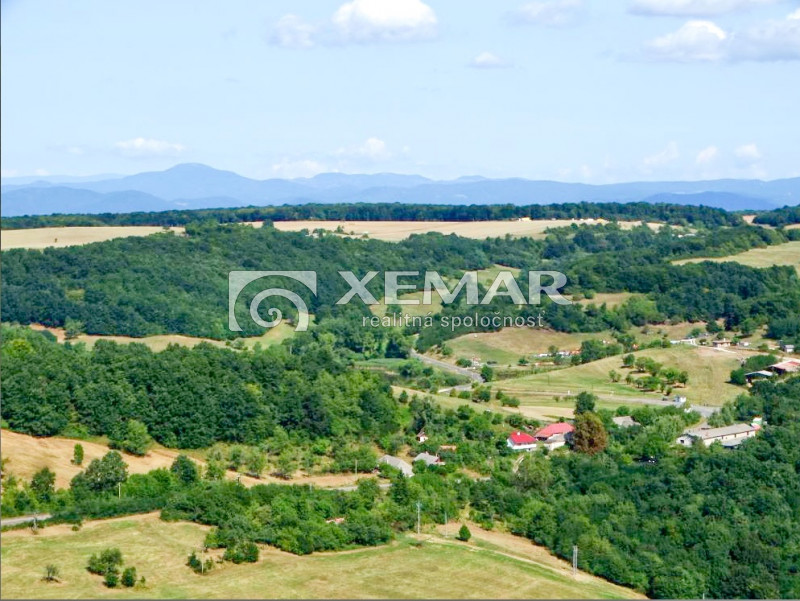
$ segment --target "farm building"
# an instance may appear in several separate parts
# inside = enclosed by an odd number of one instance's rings
[[[754,437],[761,428],[758,424],[750,424],[740,423],[727,426],[712,428],[689,429],[677,439],[677,443],[684,446],[691,446],[695,440],[701,440],[707,447],[715,442],[719,442],[726,447],[733,447],[737,446],[746,439]]]
[[[567,437],[571,435],[575,428],[571,424],[564,422],[557,422],[546,426],[535,432],[533,436],[541,447],[551,450],[564,446],[567,441]]]
[[[784,375],[789,373],[793,373],[800,372],[800,360],[794,359],[789,359],[784,361],[780,362],[769,367],[770,370],[779,375]]]

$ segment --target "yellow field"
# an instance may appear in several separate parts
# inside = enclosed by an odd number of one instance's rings
[[[3,230],[0,234],[0,247],[4,250],[17,248],[40,249],[51,247],[57,248],[80,245],[110,240],[117,238],[136,236],[145,236],[170,230],[178,234],[184,233],[184,227],[175,227],[167,228],[156,226],[96,226],[94,227],[59,227],[12,230]]]
[[[723,262],[731,261],[754,267],[762,268],[777,265],[793,266],[800,274],[800,240],[762,248],[752,249],[743,253],[724,257],[706,258],[698,258],[676,261],[676,264],[695,263],[704,261]]]
[[[581,572],[574,579],[567,564],[525,540],[498,533],[486,533],[472,524],[473,539],[468,545],[432,532],[422,535],[422,546],[411,545],[412,538],[404,536],[391,545],[341,552],[296,556],[263,545],[257,564],[218,564],[208,575],[195,575],[185,564],[188,553],[201,547],[207,528],[193,523],[169,523],[160,521],[156,513],[87,523],[76,533],[66,526],[48,526],[33,536],[28,529],[2,534],[2,598],[498,598],[643,598],[637,593]],[[106,589],[100,577],[89,574],[85,568],[89,556],[111,546],[120,548],[125,565],[134,565],[147,582],[144,588]],[[45,583],[41,579],[45,565],[54,564],[59,568],[61,583]],[[459,525],[449,524],[451,537]]]
[[[5,470],[19,479],[29,481],[35,473],[44,467],[50,468],[56,475],[56,488],[68,488],[71,479],[94,459],[100,458],[111,450],[108,446],[99,442],[82,441],[58,437],[37,438],[3,429],[0,435],[0,444],[2,448],[2,457],[7,460]],[[229,471],[227,475],[229,479],[238,479],[247,486],[263,483],[298,484],[311,484],[322,487],[334,487],[351,485],[364,476],[350,473],[334,474],[306,475],[299,473],[291,480],[280,479],[266,474],[259,479]],[[156,444],[143,458],[123,453],[123,458],[128,467],[129,474],[141,474],[159,468],[169,468],[180,452]],[[76,466],[71,463],[75,443],[80,443],[84,449],[84,461],[82,466]],[[202,466],[204,451],[181,451],[191,456]]]
[[[218,347],[226,347],[226,342],[212,339],[171,334],[147,336],[142,338],[137,338],[125,336],[81,334],[71,341],[74,343],[81,342],[86,344],[91,349],[98,340],[109,340],[120,344],[137,343],[144,344],[155,352],[161,351],[171,344],[189,347],[193,347],[202,342]],[[243,338],[244,346],[251,349],[258,343],[265,347],[274,344],[278,344],[292,335],[294,331],[292,327],[286,323],[282,323],[277,326],[268,330],[261,336]],[[46,327],[39,324],[30,324],[31,329],[40,331],[48,330],[54,334],[59,342],[65,342],[66,334],[63,328],[51,327]]]
[[[543,406],[552,405],[554,396],[575,395],[583,390],[599,395],[606,405],[624,404],[627,398],[661,398],[661,394],[644,392],[624,383],[624,378],[628,371],[622,367],[622,357],[616,356],[589,363],[552,372],[533,375],[494,384],[510,394],[519,398],[524,405]],[[730,372],[740,366],[740,354],[731,351],[681,345],[665,349],[650,349],[634,353],[638,357],[650,357],[668,367],[672,367],[689,372],[689,382],[686,388],[676,388],[676,393],[687,396],[689,404],[710,405],[721,405],[741,394],[742,389],[727,382]],[[622,381],[614,384],[609,380],[608,373],[613,369],[622,375]],[[634,373],[635,378],[643,375]]]
[[[402,240],[414,234],[422,234],[430,232],[439,232],[446,235],[453,234],[469,238],[482,239],[510,235],[517,237],[527,236],[537,238],[544,238],[546,229],[567,226],[574,224],[600,224],[608,222],[602,219],[570,220],[551,220],[503,221],[499,220],[459,222],[435,221],[325,221],[319,220],[297,221],[282,221],[274,222],[274,226],[281,231],[294,231],[322,229],[335,232],[340,226],[344,234],[359,237],[366,235],[370,238],[392,241]],[[623,228],[632,228],[642,223],[641,222],[619,222]],[[656,230],[661,224],[647,224]],[[254,222],[253,226],[260,227],[263,222]]]

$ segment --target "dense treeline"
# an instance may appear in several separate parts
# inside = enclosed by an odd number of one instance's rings
[[[800,206],[787,206],[782,208],[771,211],[758,214],[754,219],[754,223],[774,226],[775,227],[782,227],[788,225],[800,223]]]
[[[2,417],[14,430],[43,437],[68,432],[120,436],[118,429],[134,420],[144,423],[151,436],[168,447],[201,448],[222,441],[256,444],[275,436],[308,444],[316,440],[373,441],[399,430],[398,407],[387,384],[377,375],[347,369],[329,344],[311,339],[293,341],[292,347],[279,346],[260,351],[233,351],[202,344],[192,349],[174,346],[155,354],[142,344],[120,345],[100,340],[90,352],[81,345],[62,345],[26,328],[2,328]]]
[[[267,284],[297,291],[321,325],[351,350],[379,355],[404,344],[379,328],[364,329],[360,319],[371,314],[360,299],[343,306],[335,303],[351,288],[337,271],[350,269],[360,277],[372,269],[379,273],[367,286],[381,300],[384,270],[438,271],[444,278],[458,279],[465,269],[481,269],[500,264],[521,269],[520,288],[527,290],[527,270],[558,270],[568,275],[567,293],[630,291],[649,295],[657,307],[650,312],[636,300],[619,311],[563,306],[546,307],[547,325],[563,331],[595,331],[611,326],[622,330],[629,323],[675,319],[708,320],[722,317],[734,324],[749,317],[764,322],[780,309],[796,311],[799,307],[797,277],[790,268],[754,269],[732,264],[675,266],[666,261],[689,256],[713,256],[786,241],[785,233],[754,227],[719,228],[688,233],[666,227],[655,233],[645,226],[626,231],[617,225],[569,227],[552,231],[544,241],[510,237],[476,240],[438,234],[417,235],[398,243],[352,239],[331,234],[282,233],[274,229],[207,223],[187,226],[187,237],[168,233],[61,249],[3,251],[2,292],[3,320],[57,326],[76,323],[87,333],[137,336],[172,332],[227,340],[241,335],[228,329],[228,271],[242,269],[316,270],[319,292],[315,297],[300,284],[275,278],[257,281],[245,289],[235,310],[244,335],[258,335],[264,330],[249,318],[248,301]],[[505,314],[538,314],[540,308],[529,305],[520,312],[507,298],[500,295],[490,309]],[[264,309],[274,305],[289,317],[296,315],[294,305],[278,296],[273,304],[260,304],[262,318],[271,319]],[[458,303],[447,307],[443,315],[472,311]],[[451,336],[446,328],[437,328],[433,341]],[[463,290],[459,302],[467,301]],[[415,282],[422,288],[422,275]]]
[[[621,203],[598,203],[582,202],[577,203],[519,206],[509,204],[497,205],[437,205],[389,203],[323,204],[290,205],[228,209],[180,210],[149,213],[32,216],[3,218],[2,225],[4,229],[24,229],[44,227],[118,225],[178,226],[209,219],[222,223],[235,223],[257,221],[331,220],[364,221],[368,220],[391,221],[467,221],[527,218],[534,219],[579,219],[602,218],[612,220],[638,220],[662,222],[676,225],[731,226],[742,224],[741,217],[721,209],[699,206],[676,205],[663,203],[653,204],[641,202]]]

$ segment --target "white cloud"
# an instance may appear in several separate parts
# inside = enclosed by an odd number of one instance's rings
[[[273,164],[271,168],[273,173],[277,177],[287,179],[291,179],[303,177],[311,177],[318,174],[332,171],[323,164],[314,160],[306,159],[296,160],[282,159],[279,163]]]
[[[70,146],[65,149],[67,153],[72,155],[79,156],[84,154],[84,150],[80,147],[76,146]]]
[[[492,69],[509,67],[510,63],[498,56],[490,52],[485,51],[474,57],[470,63],[471,67],[479,69]]]
[[[679,158],[680,156],[677,143],[672,140],[662,151],[653,155],[644,158],[643,163],[646,168],[660,167],[673,162]]]
[[[719,152],[718,148],[712,145],[707,147],[703,149],[697,154],[695,162],[698,165],[706,165],[713,162],[718,156]]]
[[[314,37],[317,31],[317,27],[306,22],[301,18],[292,14],[288,14],[279,19],[268,36],[268,41],[272,44],[287,48],[309,48],[315,45]]]
[[[331,19],[333,28],[343,42],[369,43],[376,42],[400,42],[426,40],[436,37],[438,21],[435,13],[431,7],[419,0],[353,0],[340,6]]]
[[[749,164],[755,163],[761,159],[762,155],[756,144],[752,143],[743,145],[736,148],[734,154],[741,162]]]
[[[538,1],[527,3],[508,15],[510,22],[518,24],[534,24],[554,27],[569,25],[576,21],[584,9],[584,0],[550,0],[548,1]]]
[[[706,17],[754,8],[775,3],[781,0],[634,0],[629,7],[629,12],[639,15],[657,16]]]
[[[747,60],[760,61],[800,60],[800,8],[783,19],[773,19],[753,26],[735,35],[730,48],[729,59],[735,61],[743,61]]]
[[[114,148],[122,154],[126,156],[137,157],[164,156],[176,156],[183,152],[186,148],[181,144],[168,142],[161,140],[140,137],[129,140],[121,141],[114,144]]]
[[[374,161],[386,160],[392,156],[385,142],[377,137],[370,137],[359,146],[347,148],[340,148],[336,153],[337,156],[359,158]]]
[[[725,56],[725,44],[729,35],[712,21],[693,20],[687,22],[676,31],[654,39],[647,43],[645,47],[645,54],[653,59],[679,62],[714,61],[719,60]]]
[[[761,22],[742,30],[728,33],[712,21],[702,20],[692,20],[687,22],[676,31],[654,39],[644,45],[644,55],[653,60],[680,62],[705,62],[728,61],[726,62],[800,60],[800,10],[793,12],[783,19],[773,19]]]

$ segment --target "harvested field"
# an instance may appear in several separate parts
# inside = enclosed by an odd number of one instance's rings
[[[184,233],[184,227],[175,227],[167,228],[156,226],[95,226],[93,227],[62,227],[8,230],[3,230],[0,234],[0,249],[5,250],[17,248],[40,249],[51,247],[60,248],[110,240],[117,238],[136,236],[145,236],[166,231],[170,231],[180,234]]]

